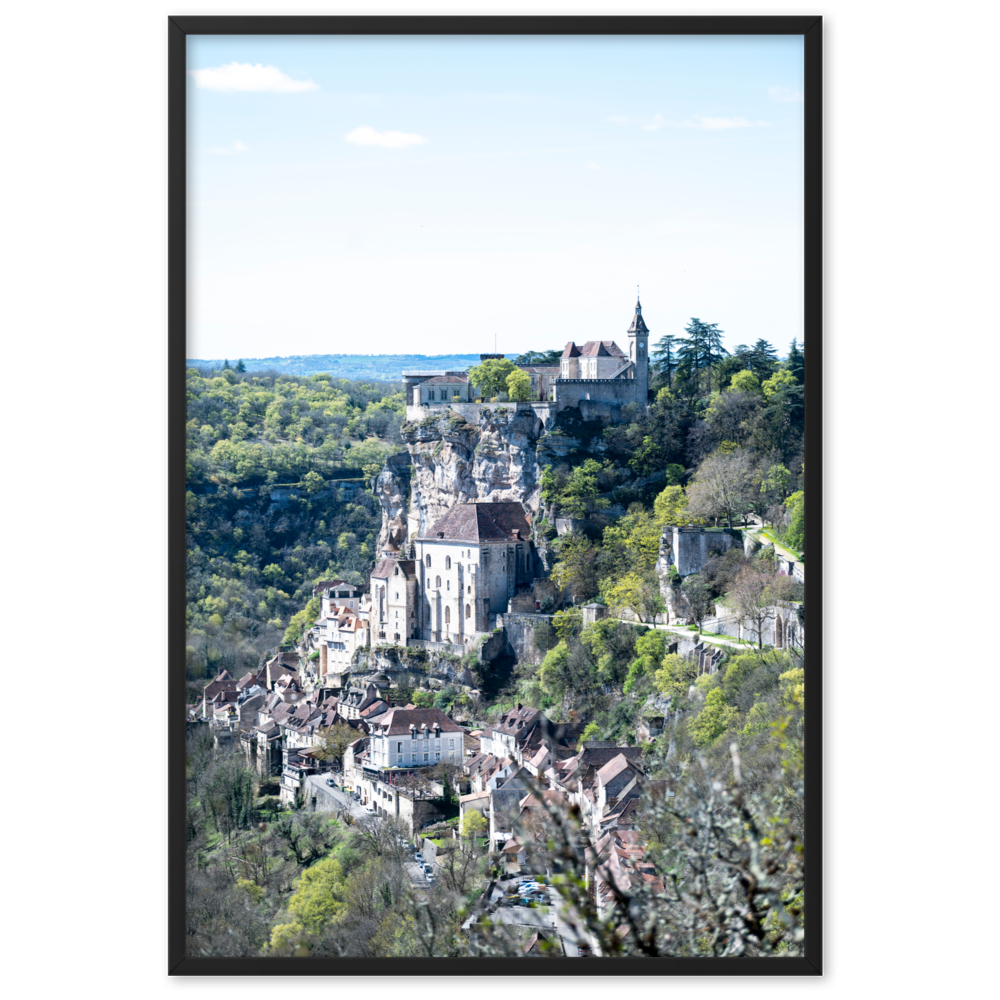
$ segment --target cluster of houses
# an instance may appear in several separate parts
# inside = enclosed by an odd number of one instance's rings
[[[474,809],[484,817],[490,850],[503,856],[503,870],[508,874],[520,873],[526,865],[534,868],[532,840],[544,839],[545,815],[551,808],[577,808],[587,835],[586,863],[587,878],[600,914],[614,904],[613,882],[622,890],[657,877],[646,860],[637,823],[644,797],[666,794],[665,782],[645,780],[641,747],[619,746],[609,741],[578,741],[583,724],[555,725],[540,710],[518,704],[493,726],[471,734],[479,740],[479,751],[464,762],[463,772],[470,777],[471,791],[460,797],[460,816]]]
[[[280,801],[285,805],[307,804],[306,777],[338,770],[340,784],[372,813],[396,819],[414,838],[425,827],[453,815],[456,797],[460,820],[473,810],[482,814],[489,853],[501,858],[504,872],[515,874],[532,865],[531,837],[542,829],[546,807],[577,807],[586,832],[588,876],[599,911],[614,904],[613,881],[621,889],[658,878],[645,860],[636,816],[644,796],[662,793],[661,783],[645,781],[641,748],[604,741],[579,742],[583,723],[555,724],[539,709],[519,705],[504,713],[493,726],[477,729],[459,724],[439,709],[393,704],[391,691],[373,679],[361,686],[335,690],[300,675],[302,660],[296,652],[277,652],[258,673],[249,672],[237,680],[224,670],[205,686],[203,698],[190,710],[190,719],[209,723],[219,745],[237,745],[262,776],[279,776]],[[326,758],[323,732],[340,723],[358,732],[339,762]]]

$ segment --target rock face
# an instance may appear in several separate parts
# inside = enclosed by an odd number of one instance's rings
[[[471,422],[451,408],[418,423],[403,424],[403,438],[407,445],[408,476],[401,458],[394,455],[376,481],[376,492],[384,509],[380,545],[399,533],[405,522],[405,533],[410,539],[429,530],[454,504],[477,501],[518,501],[523,503],[534,519],[538,512],[541,471],[545,462],[539,460],[539,442],[546,434],[546,421],[529,405],[507,404],[478,408],[478,422]],[[411,492],[407,513],[403,513],[408,488]]]
[[[378,550],[380,554],[390,543],[398,547],[407,535],[407,514],[412,468],[409,452],[402,452],[388,457],[383,469],[374,480],[374,492],[383,510],[382,525],[378,541]]]
[[[468,665],[454,657],[448,658],[418,649],[385,646],[357,652],[351,667],[352,677],[358,680],[373,674],[381,674],[388,678],[392,687],[414,688],[438,688],[450,683],[470,687],[476,687],[476,677]]]

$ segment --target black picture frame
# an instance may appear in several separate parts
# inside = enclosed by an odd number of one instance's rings
[[[822,400],[822,141],[822,18],[818,16],[481,16],[177,16],[168,18],[168,574],[168,903],[168,974],[181,976],[282,975],[488,975],[740,976],[821,975],[823,968],[823,712],[822,689],[823,602],[822,499],[823,495]],[[799,35],[804,40],[804,339],[810,366],[805,439],[810,458],[805,476],[811,504],[807,540],[810,557],[810,643],[804,659],[809,696],[805,710],[805,827],[810,850],[805,882],[809,908],[804,958],[671,958],[659,963],[637,958],[592,958],[587,963],[537,962],[516,970],[503,958],[381,958],[375,967],[367,959],[283,958],[204,958],[185,955],[185,641],[185,388],[187,289],[186,278],[186,40],[189,35],[241,35]]]

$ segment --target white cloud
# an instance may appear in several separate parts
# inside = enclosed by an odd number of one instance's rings
[[[215,146],[209,148],[209,153],[220,155],[228,155],[241,153],[249,151],[249,147],[239,140],[235,140],[231,145],[222,147]]]
[[[781,86],[773,86],[768,89],[768,94],[771,100],[780,103],[798,103],[803,101],[803,94],[790,88]]]
[[[233,62],[223,66],[189,71],[198,88],[222,92],[257,92],[290,93],[319,89],[318,85],[311,81],[294,80],[274,66]]]
[[[681,121],[673,121],[665,119],[659,113],[648,119],[640,119],[617,116],[609,117],[607,121],[616,124],[626,124],[635,125],[645,131],[653,131],[664,126],[679,128],[693,128],[711,130],[752,127],[768,127],[770,123],[763,121],[751,121],[743,117],[716,117],[695,115],[692,119]]]
[[[380,132],[370,126],[361,126],[344,135],[345,141],[360,146],[377,146],[396,149],[414,145],[422,145],[430,142],[427,138],[417,134],[394,131]]]

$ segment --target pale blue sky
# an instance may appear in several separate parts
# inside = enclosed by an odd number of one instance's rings
[[[203,358],[324,353],[425,353],[493,351],[560,348],[569,340],[624,339],[639,285],[652,339],[682,330],[692,315],[723,327],[728,347],[766,337],[784,354],[792,337],[802,338],[802,42],[800,38],[277,38],[189,37],[189,357]]]

